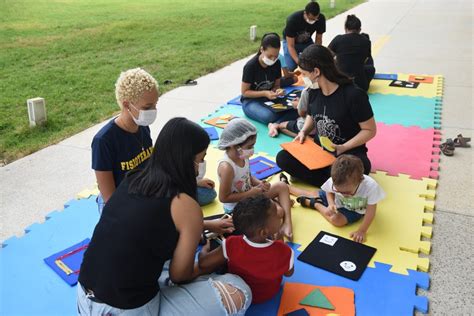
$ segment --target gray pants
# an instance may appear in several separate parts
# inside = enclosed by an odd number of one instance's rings
[[[246,297],[245,301],[244,308],[234,315],[244,315],[251,303],[252,298],[251,291],[247,284],[238,276],[231,274],[220,275],[212,274],[213,275],[202,276],[190,283],[182,285],[165,286],[161,288],[156,296],[143,306],[133,309],[126,310],[113,307],[107,304],[94,302],[87,297],[81,285],[78,283],[78,311],[80,315],[95,316],[109,315],[112,316],[118,315],[129,316],[153,316],[164,315],[168,316],[181,315],[188,316],[229,315],[223,305],[220,293],[214,285],[214,281],[219,281],[223,283],[227,283],[242,291]]]

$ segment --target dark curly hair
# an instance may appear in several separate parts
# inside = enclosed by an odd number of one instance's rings
[[[363,177],[364,168],[361,159],[353,155],[346,154],[338,157],[332,166],[331,171],[331,177],[335,186],[342,185],[350,181],[354,181],[355,182],[359,180]]]
[[[268,198],[263,195],[259,195],[247,198],[237,203],[233,210],[233,222],[236,230],[240,232],[249,237],[253,237],[258,229],[264,227],[270,214],[272,203],[271,199]]]

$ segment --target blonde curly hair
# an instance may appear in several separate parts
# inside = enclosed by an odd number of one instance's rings
[[[136,103],[145,91],[150,91],[154,88],[158,89],[158,84],[156,80],[147,72],[141,68],[133,68],[125,71],[121,73],[115,85],[116,100],[121,109],[123,106],[123,101],[128,101],[132,103]]]

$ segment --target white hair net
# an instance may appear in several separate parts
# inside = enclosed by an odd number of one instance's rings
[[[220,150],[224,150],[228,147],[240,144],[246,141],[249,137],[257,134],[257,130],[255,126],[244,118],[236,118],[231,120],[226,126],[223,131],[221,135],[218,143],[218,147]]]

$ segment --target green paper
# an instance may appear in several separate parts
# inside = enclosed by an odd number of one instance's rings
[[[302,305],[317,307],[331,310],[335,310],[334,306],[333,306],[327,298],[321,291],[320,289],[315,289],[303,299],[300,303]]]

